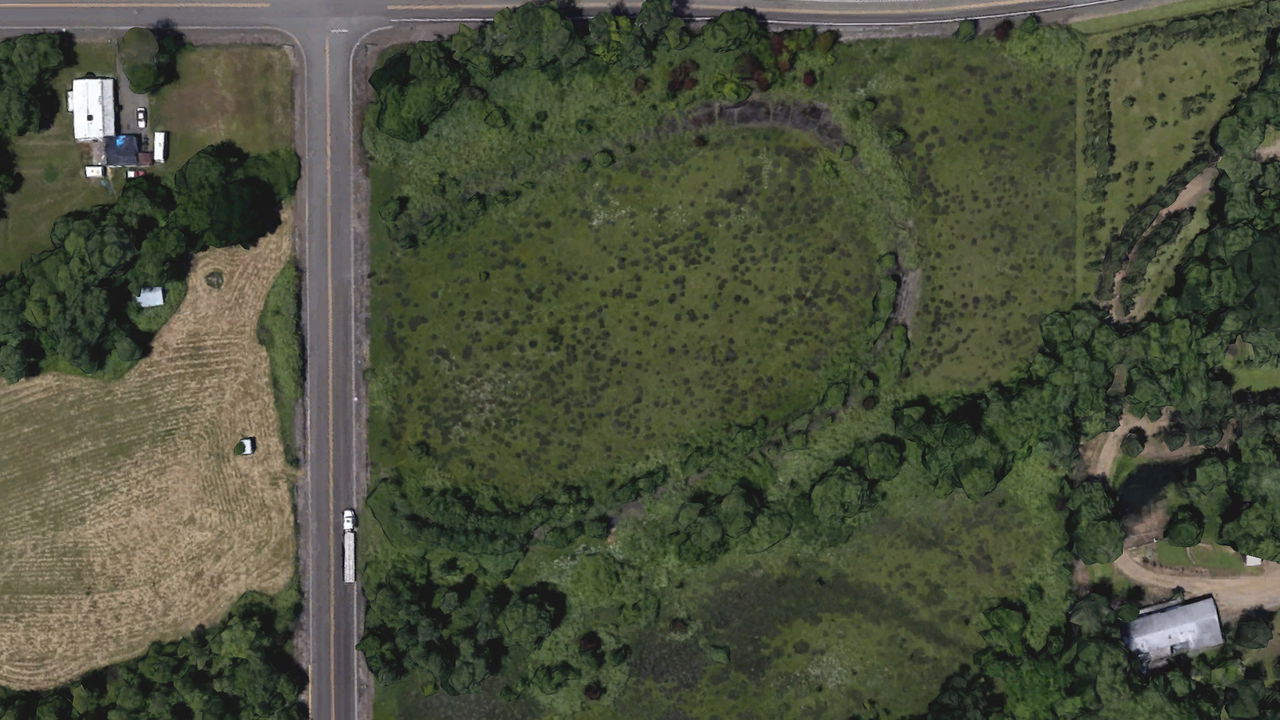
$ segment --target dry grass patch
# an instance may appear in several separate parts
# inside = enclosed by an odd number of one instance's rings
[[[52,373],[0,388],[0,506],[6,509],[0,530],[0,685],[38,689],[64,682],[85,671],[141,654],[151,641],[174,638],[218,619],[245,590],[280,591],[293,573],[294,546],[290,472],[282,452],[269,377],[267,352],[256,340],[257,317],[273,280],[290,255],[292,224],[287,216],[280,230],[249,251],[231,247],[198,255],[184,304],[154,340],[154,352],[120,380],[110,383]],[[259,448],[253,457],[235,456],[232,449],[243,434],[256,436]],[[219,290],[202,279],[216,269],[226,280]]]

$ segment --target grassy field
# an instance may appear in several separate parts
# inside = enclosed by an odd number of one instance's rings
[[[636,460],[692,433],[730,422],[749,424],[761,415],[779,420],[811,404],[824,388],[823,371],[862,330],[870,314],[875,229],[858,221],[871,191],[868,178],[833,180],[820,173],[825,151],[801,132],[720,129],[706,133],[708,145],[696,150],[685,133],[619,156],[612,167],[551,172],[536,192],[493,212],[472,229],[413,252],[378,259],[372,314],[373,356],[371,439],[375,462],[387,468],[438,467],[467,483],[497,484],[517,495]]]
[[[291,475],[277,433],[267,352],[258,344],[256,308],[262,307],[275,278],[291,255],[289,224],[251,250],[221,249],[199,255],[190,275],[189,296],[155,340],[153,352],[122,379],[111,383],[51,373],[0,388],[0,502],[8,510],[0,532],[0,554],[7,560],[0,572],[0,685],[21,688],[48,687],[95,668],[139,654],[154,640],[179,636],[216,619],[247,589],[275,592],[286,586],[294,567]],[[245,434],[258,438],[258,452],[252,457],[235,457],[233,447]],[[226,280],[219,290],[202,281],[214,270]]]
[[[300,323],[300,301],[301,275],[297,265],[291,262],[285,265],[273,282],[260,315],[257,333],[258,340],[267,350],[270,362],[272,384],[279,421],[281,441],[286,459],[291,465],[299,465],[299,456],[295,441],[296,416],[301,407],[304,375],[303,360],[304,352]]]
[[[1237,24],[1218,34],[1194,40],[1173,41],[1159,38],[1137,44],[1132,53],[1106,61],[1098,73],[1081,66],[1080,101],[1084,108],[1087,91],[1092,89],[1110,113],[1110,139],[1115,151],[1109,168],[1092,168],[1082,159],[1077,181],[1080,194],[1081,239],[1077,260],[1077,284],[1079,292],[1093,292],[1098,278],[1084,267],[1101,256],[1108,242],[1140,206],[1199,153],[1208,153],[1208,132],[1238,97],[1256,80],[1268,29]],[[1085,42],[1090,51],[1104,53],[1134,28],[1125,25],[1123,30],[1088,35]],[[1092,177],[1106,176],[1105,198],[1099,201],[1085,190]],[[1082,112],[1078,132],[1086,132]],[[1215,8],[1196,5],[1198,11]]]
[[[1255,31],[1209,39],[1198,43],[1180,43],[1171,49],[1139,47],[1134,54],[1117,63],[1111,71],[1110,105],[1112,116],[1112,141],[1116,149],[1113,167],[1120,177],[1109,186],[1105,215],[1117,229],[1129,216],[1131,207],[1144,201],[1192,156],[1197,141],[1202,140],[1237,97],[1256,79],[1265,32]]]
[[[71,114],[59,110],[51,127],[40,132],[11,139],[23,183],[17,192],[5,198],[5,216],[0,221],[0,274],[16,271],[25,259],[47,248],[50,228],[57,217],[71,210],[112,201],[116,195],[111,180],[91,180],[83,177],[83,167],[90,159],[88,150],[74,142]],[[60,72],[52,86],[59,95],[71,86],[71,80],[91,72],[103,76],[113,75],[115,70],[115,46],[110,43],[76,43],[77,64]]]
[[[535,74],[520,77],[523,86],[491,88],[487,99],[506,109],[510,127],[525,128],[543,107],[547,141],[486,127],[474,108],[445,118],[415,147],[373,137],[373,210],[400,194],[520,187],[520,199],[490,208],[474,227],[399,249],[375,222],[370,443],[376,473],[398,472],[426,483],[490,488],[516,499],[663,453],[674,442],[763,415],[775,420],[813,403],[834,348],[857,333],[866,316],[871,260],[888,248],[924,278],[911,322],[910,380],[883,382],[883,412],[850,413],[849,424],[886,420],[892,401],[912,393],[975,389],[1008,375],[1035,352],[1040,317],[1075,301],[1075,153],[1075,57],[1023,56],[986,38],[968,44],[951,40],[869,41],[840,46],[813,89],[787,88],[764,98],[821,102],[857,151],[856,173],[827,174],[818,160],[834,155],[795,131],[704,127],[705,147],[694,146],[688,133],[641,135],[664,118],[636,104],[631,84],[618,94],[594,77],[582,86],[631,113],[623,120]],[[378,688],[376,717],[397,718],[811,717],[844,720],[871,702],[893,717],[924,710],[937,685],[981,646],[979,611],[1002,596],[1041,597],[1036,626],[1060,623],[1069,586],[1061,516],[1049,506],[1060,480],[1037,455],[980,504],[955,496],[938,499],[918,470],[903,472],[877,516],[846,546],[817,554],[795,546],[724,558],[712,567],[646,566],[633,581],[661,589],[658,619],[627,630],[629,681],[611,684],[607,701],[587,710],[500,699],[501,675],[474,696],[422,695],[422,676]],[[565,638],[590,626],[592,608],[572,596],[577,547],[561,553],[534,550],[509,580],[513,586],[545,578],[572,595]],[[578,167],[601,148],[614,152],[613,165]],[[625,524],[612,548],[599,552],[628,553]],[[574,116],[591,117],[595,130],[574,132]],[[692,632],[670,631],[672,619],[694,624]],[[848,433],[832,458],[858,441]]]
[[[1145,24],[1187,17],[1216,10],[1250,4],[1253,0],[1182,0],[1148,8],[1075,22],[1071,25],[1077,31],[1087,34],[1098,34],[1114,32]]]
[[[1038,344],[1037,324],[1042,315],[1074,302],[1072,271],[1074,251],[1074,138],[1063,131],[1075,118],[1075,80],[1069,64],[1029,62],[1002,52],[986,37],[969,45],[943,40],[860,42],[848,45],[831,72],[838,92],[863,93],[872,88],[879,101],[879,122],[901,127],[908,137],[902,164],[919,203],[915,263],[923,272],[923,286],[912,329],[912,388],[925,392],[972,389],[1005,376],[1028,359]]]
[[[178,169],[192,154],[207,146],[225,140],[232,140],[250,153],[263,152],[293,145],[293,66],[288,50],[266,46],[195,46],[183,50],[178,59],[178,81],[159,90],[152,99],[150,124],[153,129],[171,131],[168,170]]]

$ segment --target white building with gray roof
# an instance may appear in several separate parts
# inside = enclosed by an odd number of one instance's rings
[[[1144,609],[1138,618],[1129,623],[1126,630],[1126,643],[1130,650],[1142,656],[1148,666],[1157,666],[1176,654],[1195,652],[1212,648],[1224,644],[1217,606],[1211,595],[1189,602],[1176,605],[1159,605]]]

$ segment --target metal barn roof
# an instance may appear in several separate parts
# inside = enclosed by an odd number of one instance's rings
[[[164,292],[162,287],[144,287],[135,299],[141,307],[148,308],[162,306],[164,303]]]
[[[1144,613],[1128,624],[1127,643],[1131,650],[1142,655],[1149,664],[1156,665],[1176,654],[1201,650],[1215,647],[1223,643],[1220,621],[1215,600],[1210,596],[1195,601]]]
[[[110,78],[81,78],[73,80],[72,90],[70,96],[69,108],[73,115],[73,125],[75,140],[81,142],[98,140],[116,133],[115,112],[114,80]]]

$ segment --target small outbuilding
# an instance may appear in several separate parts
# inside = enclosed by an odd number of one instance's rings
[[[106,169],[104,165],[86,165],[84,168],[84,176],[87,178],[104,178]]]
[[[155,163],[165,163],[168,156],[168,151],[169,131],[156,131],[153,136],[153,155]]]
[[[135,299],[142,308],[149,308],[158,307],[164,305],[164,291],[162,287],[144,287]]]
[[[236,450],[236,454],[241,455],[253,455],[256,451],[256,437],[249,436],[241,439],[238,444]]]
[[[72,88],[67,97],[68,111],[73,114],[73,128],[75,140],[79,142],[88,142],[100,140],[114,135],[116,131],[116,121],[114,87],[114,78],[81,78],[73,80]]]
[[[1224,644],[1217,604],[1211,595],[1188,602],[1174,605],[1163,604],[1144,609],[1138,617],[1127,625],[1125,634],[1126,646],[1140,656],[1148,667],[1158,666],[1174,655],[1205,650]]]
[[[1257,567],[1261,566],[1263,561],[1260,557],[1249,555],[1244,555],[1244,563],[1246,567]]]

